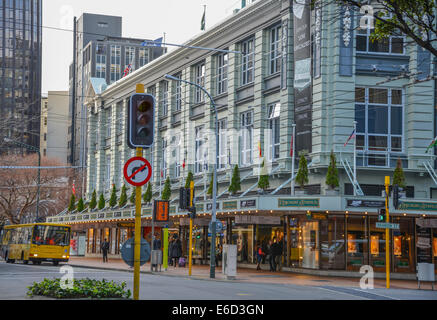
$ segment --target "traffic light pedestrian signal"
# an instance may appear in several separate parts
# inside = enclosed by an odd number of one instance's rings
[[[398,209],[400,205],[399,198],[399,192],[401,191],[399,186],[398,185],[394,185],[393,188],[393,205],[395,209]]]
[[[146,94],[135,94],[131,97],[128,112],[128,120],[127,133],[128,139],[127,143],[130,148],[150,148],[154,142],[154,121],[155,103],[155,99],[152,95]]]
[[[185,210],[189,208],[190,206],[190,189],[180,188],[179,209]]]
[[[386,210],[384,207],[383,209],[379,209],[378,222],[385,222],[386,220]]]

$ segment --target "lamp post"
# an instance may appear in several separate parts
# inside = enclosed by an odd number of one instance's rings
[[[39,214],[40,191],[40,174],[41,160],[41,156],[40,149],[36,147],[17,141],[13,140],[9,138],[4,138],[4,141],[9,143],[13,143],[21,147],[23,147],[29,150],[34,151],[38,153],[38,166],[37,187],[37,194],[36,213],[36,217],[35,221],[38,222]]]
[[[214,101],[210,93],[206,89],[199,85],[195,83],[177,78],[168,74],[164,76],[167,79],[186,83],[194,86],[202,90],[209,98],[214,109],[215,113],[215,123],[216,145],[216,160],[214,164],[213,185],[213,196],[212,213],[211,240],[210,263],[210,278],[215,278],[215,252],[216,230],[216,213],[217,191],[217,170],[219,147],[218,119],[218,116],[216,106]]]

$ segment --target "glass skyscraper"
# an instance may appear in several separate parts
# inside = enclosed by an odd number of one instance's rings
[[[41,93],[41,53],[42,33],[41,29],[42,23],[42,0],[0,0],[0,139],[2,143],[5,137],[34,146],[39,147]],[[2,148],[1,152],[6,151]]]

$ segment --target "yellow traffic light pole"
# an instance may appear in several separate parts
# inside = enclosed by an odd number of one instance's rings
[[[389,289],[390,287],[390,253],[389,238],[390,234],[388,228],[386,228],[386,280],[386,288]],[[385,180],[386,200],[386,223],[389,223],[389,195],[390,177],[386,175]]]
[[[134,300],[139,300],[139,294],[140,272],[140,266],[141,244],[141,205],[142,191],[142,187],[136,187],[136,199],[135,204],[136,202],[135,219],[135,235],[134,244],[135,242],[134,251],[134,289],[133,296]],[[145,93],[145,89],[143,84],[137,84],[136,89],[136,93]],[[136,157],[143,157],[143,148],[136,148]]]
[[[193,223],[193,219],[191,215],[190,217],[190,222],[189,241],[189,276],[193,275],[192,274],[192,241]],[[194,181],[191,181],[190,186],[190,207],[193,207],[194,189]]]

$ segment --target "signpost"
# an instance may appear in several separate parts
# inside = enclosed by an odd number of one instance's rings
[[[400,224],[390,223],[383,223],[377,222],[376,224],[376,228],[385,229],[401,230],[400,229]]]
[[[144,186],[146,184],[150,181],[152,174],[152,169],[150,163],[145,159],[141,157],[136,157],[127,161],[124,167],[124,176],[127,182],[133,186],[138,187]]]

